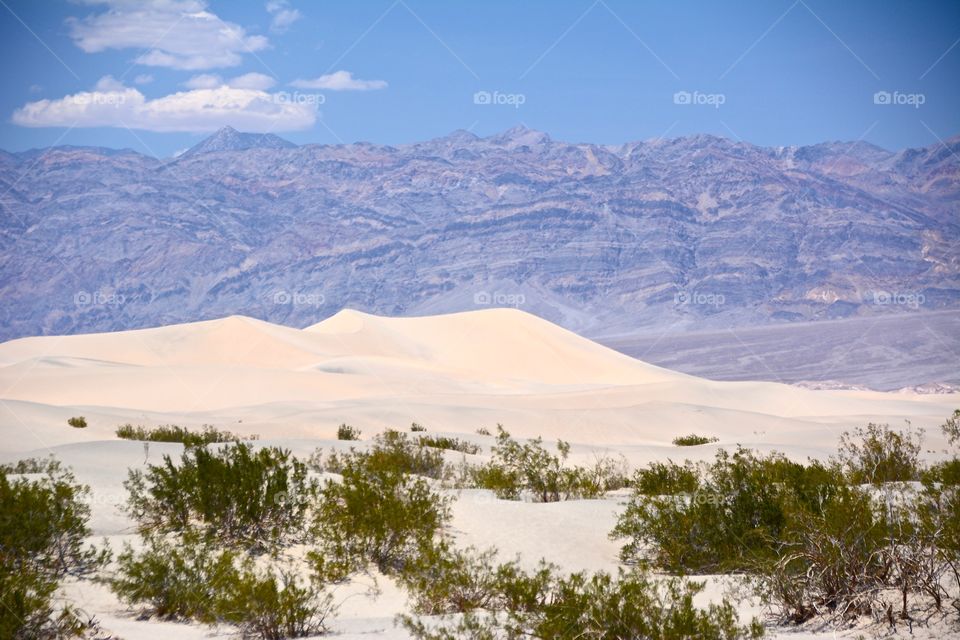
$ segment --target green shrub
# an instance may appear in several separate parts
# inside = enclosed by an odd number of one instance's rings
[[[74,428],[85,428],[88,426],[85,417],[81,416],[75,416],[77,417],[72,417],[67,420],[68,425]]]
[[[411,424],[410,431],[413,432],[426,432],[427,430],[425,427],[415,422]]]
[[[515,565],[505,565],[494,571],[486,564],[480,568],[494,593],[491,598],[488,588],[482,589],[487,604],[485,612],[478,607],[467,608],[457,618],[426,621],[409,616],[401,616],[401,622],[417,638],[423,640],[484,639],[529,637],[556,640],[572,640],[584,638],[654,638],[666,640],[708,639],[725,640],[761,637],[764,631],[756,620],[747,626],[739,626],[734,607],[727,601],[701,609],[694,606],[692,598],[704,588],[702,584],[672,580],[664,582],[654,581],[635,571],[622,572],[616,577],[603,572],[594,574],[576,573],[567,577],[557,576],[551,567],[543,566],[533,575],[519,571]]]
[[[719,439],[715,437],[708,437],[692,434],[687,436],[681,436],[674,439],[672,443],[677,446],[697,446],[710,443],[718,442]]]
[[[838,457],[839,464],[843,467],[851,482],[858,484],[869,483],[877,484],[881,483],[918,480],[920,475],[919,454],[921,450],[922,437],[919,433],[908,429],[901,431],[892,430],[889,426],[871,423],[864,427],[859,427],[850,432],[844,432],[841,436]]]
[[[472,468],[473,483],[478,487],[491,490],[501,499],[518,500],[527,496],[538,502],[553,502],[562,500],[598,497],[607,491],[626,485],[626,478],[619,466],[608,458],[599,458],[593,467],[570,466],[566,464],[570,449],[569,443],[558,441],[556,455],[544,449],[541,437],[521,444],[512,438],[508,432],[498,425],[497,443],[492,449],[493,457],[489,463]]]
[[[135,427],[129,423],[121,426],[116,430],[116,434],[119,438],[132,440],[156,442],[172,442],[181,443],[188,447],[194,447],[217,443],[239,442],[243,440],[257,440],[258,436],[241,437],[228,431],[221,431],[216,429],[211,425],[204,425],[201,432],[193,432],[177,425],[162,425],[151,429],[139,425]]]
[[[323,468],[333,473],[341,473],[347,461],[353,460],[370,469],[391,469],[402,473],[422,476],[441,480],[448,473],[442,453],[423,444],[423,437],[413,439],[404,433],[394,430],[387,430],[374,438],[372,447],[362,451],[351,448],[347,453],[332,452]]]
[[[205,536],[232,545],[244,546],[255,551],[272,551],[283,545],[306,540],[306,515],[319,489],[318,481],[309,479],[306,466],[287,451],[271,447],[254,450],[250,445],[239,443],[214,451],[202,447],[185,450],[178,465],[166,454],[161,465],[148,465],[146,472],[131,470],[125,485],[129,491],[128,509],[142,533],[181,533],[195,527]]]
[[[475,433],[479,435],[486,436],[492,436],[491,432],[487,429],[483,427],[477,429]]]
[[[84,545],[84,539],[91,534],[88,525],[90,511],[85,499],[90,489],[76,483],[74,476],[52,459],[42,462],[35,460],[24,464],[24,472],[45,474],[40,479],[12,478],[9,466],[0,468],[0,637],[19,639],[49,639],[75,636],[94,626],[93,621],[84,619],[73,606],[55,607],[53,597],[60,581],[68,574],[77,577],[87,577],[107,561],[109,552]]]
[[[238,626],[245,635],[270,640],[278,640],[319,635],[326,631],[326,619],[335,611],[332,594],[324,593],[322,584],[315,576],[307,580],[298,579],[295,573],[289,570],[276,572],[272,568],[258,573],[249,561],[237,580],[222,599],[223,619]]]
[[[213,541],[191,532],[179,537],[150,536],[143,552],[137,553],[128,545],[119,557],[117,576],[111,580],[110,587],[122,601],[132,604],[147,604],[152,615],[170,619],[193,620],[208,624],[227,622],[238,626],[246,636],[270,640],[315,635],[325,631],[324,621],[332,611],[332,595],[323,593],[323,584],[314,578],[307,582],[299,580],[289,571],[276,572],[272,567],[258,571],[250,557],[233,550],[221,548]]]
[[[669,461],[667,463],[653,462],[647,468],[637,470],[632,481],[633,486],[637,494],[648,496],[664,495],[693,494],[699,488],[699,475],[695,466],[688,461],[682,466]]]
[[[433,491],[425,479],[410,474],[410,461],[406,457],[407,439],[384,435],[390,444],[381,449],[368,452],[354,452],[339,459],[341,480],[329,480],[323,489],[313,526],[320,552],[311,555],[319,571],[326,575],[341,575],[372,562],[384,573],[401,571],[425,544],[429,544],[449,519],[449,501]]]
[[[351,426],[344,423],[344,424],[339,425],[337,432],[337,440],[354,441],[360,439],[361,431]]]
[[[455,451],[470,455],[476,455],[482,452],[482,448],[478,445],[458,438],[442,436],[419,436],[419,443],[424,446],[439,449]]]
[[[789,523],[789,511],[800,504],[817,504],[832,497],[832,484],[839,481],[839,473],[818,464],[806,466],[791,462],[778,453],[761,456],[739,447],[733,455],[721,450],[699,479],[689,463],[683,467],[671,462],[639,474],[634,495],[611,535],[628,540],[621,552],[622,560],[650,562],[671,572],[703,573],[745,570],[758,559],[772,557]]]

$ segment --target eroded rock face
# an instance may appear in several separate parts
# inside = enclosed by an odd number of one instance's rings
[[[465,132],[399,148],[366,144],[289,146],[283,139],[221,131],[176,159],[161,161],[130,151],[67,147],[0,156],[2,255],[0,262],[0,337],[125,329],[238,314],[304,327],[346,306],[393,316],[515,305],[586,334],[608,334],[652,327],[717,327],[957,307],[960,300],[959,137],[928,148],[891,153],[864,143],[769,149],[705,135],[616,145],[568,144],[522,127],[482,139]]]

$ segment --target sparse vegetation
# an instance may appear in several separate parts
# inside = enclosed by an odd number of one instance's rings
[[[256,450],[246,443],[236,443],[213,452],[204,447],[186,449],[177,465],[167,454],[160,465],[149,465],[146,472],[131,470],[125,485],[129,492],[128,512],[137,522],[140,533],[182,533],[195,529],[208,538],[258,551],[272,551],[283,545],[305,540],[305,515],[319,488],[317,481],[309,479],[306,466],[286,451],[269,446]]]
[[[677,437],[671,442],[677,446],[697,446],[717,442],[719,439],[715,437],[709,437],[692,434],[690,435]]]
[[[361,432],[362,431],[344,423],[339,426],[337,432],[337,440],[354,441],[360,439]]]
[[[599,458],[593,467],[571,466],[566,464],[570,449],[569,444],[562,441],[557,442],[557,454],[552,454],[544,448],[540,438],[522,444],[513,439],[508,432],[498,425],[497,444],[492,448],[493,457],[491,461],[472,470],[473,481],[478,487],[491,490],[501,499],[517,500],[527,497],[539,502],[553,502],[563,500],[600,497],[604,492],[627,485],[624,467],[605,457]]]
[[[902,431],[891,430],[889,426],[870,423],[865,427],[858,427],[851,432],[846,432],[841,436],[838,456],[838,460],[852,483],[860,484],[869,483],[876,484],[917,480],[920,476],[919,456],[921,449],[922,438],[919,433],[909,428]]]
[[[482,448],[478,445],[458,438],[442,436],[419,436],[419,443],[425,446],[433,448],[460,452],[469,455],[476,455],[482,452]]]
[[[427,430],[424,426],[415,422],[411,424],[410,431],[413,432],[426,432]]]
[[[49,640],[77,636],[95,627],[95,623],[71,605],[55,605],[54,594],[64,576],[88,577],[108,560],[109,552],[85,545],[84,540],[90,533],[88,523],[90,512],[85,500],[90,490],[76,482],[74,476],[53,459],[41,462],[36,460],[24,464],[24,473],[43,473],[41,478],[14,478],[9,466],[0,467],[0,638]]]
[[[154,442],[174,442],[181,443],[188,447],[196,447],[216,443],[239,442],[245,440],[257,440],[259,436],[240,436],[227,431],[218,430],[211,425],[203,425],[202,430],[198,432],[189,430],[177,425],[163,425],[153,428],[149,428],[139,425],[135,427],[129,424],[119,426],[115,433],[119,438],[131,440]]]
[[[74,428],[86,428],[88,425],[86,420],[84,416],[76,416],[68,419],[67,421],[68,425]]]

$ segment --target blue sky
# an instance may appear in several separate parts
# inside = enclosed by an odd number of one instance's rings
[[[370,142],[397,144],[441,136],[460,128],[485,136],[519,124],[544,131],[561,140],[615,143],[664,136],[709,133],[769,146],[863,139],[890,149],[928,145],[960,133],[960,2],[773,0],[751,2],[598,0],[458,1],[397,0],[341,2],[318,1],[124,0],[0,0],[0,52],[4,90],[0,94],[0,147],[11,151],[58,144],[128,147],[159,156],[173,155],[224,124],[251,131],[271,131],[298,143]]]

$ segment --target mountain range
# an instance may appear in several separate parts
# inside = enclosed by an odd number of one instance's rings
[[[156,158],[130,150],[62,146],[16,153],[0,152],[0,338],[140,328],[240,314],[297,327],[308,326],[346,307],[396,317],[499,306],[517,307],[589,336],[626,334],[653,329],[709,329],[952,309],[960,304],[960,136],[927,147],[891,152],[864,142],[769,148],[707,135],[609,145],[559,142],[544,133],[520,127],[484,138],[463,131],[425,142],[395,146],[365,143],[297,146],[276,136],[248,134],[225,128],[175,158]]]

